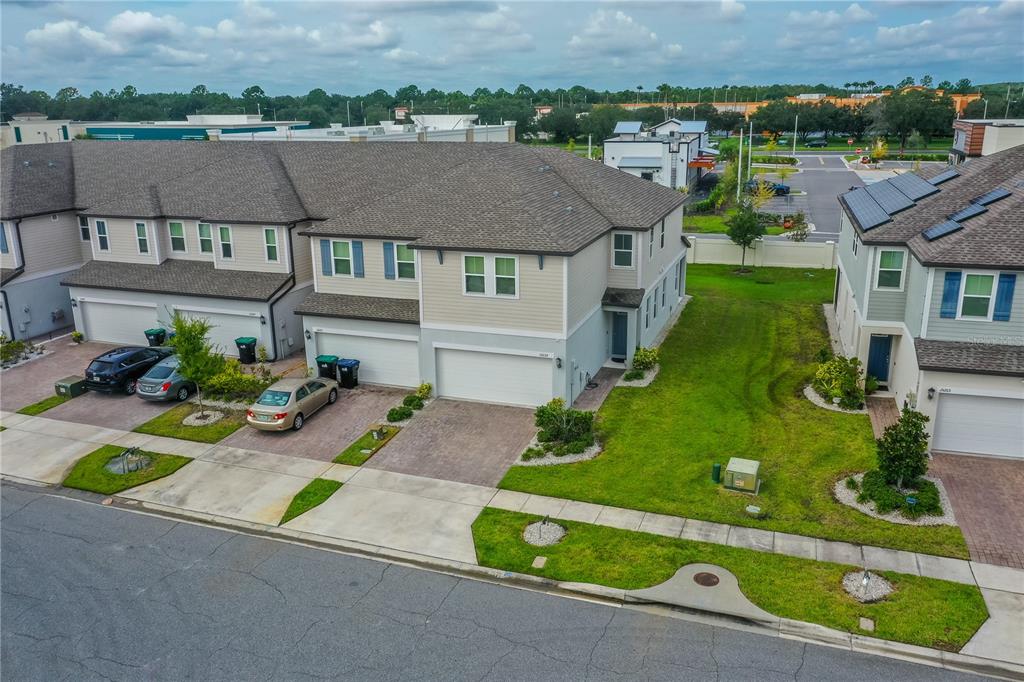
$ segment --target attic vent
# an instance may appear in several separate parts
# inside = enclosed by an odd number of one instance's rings
[[[52,168],[56,166],[56,165],[54,162],[50,161],[47,163],[48,167]]]
[[[26,160],[26,161],[22,162],[25,167],[29,167],[31,164],[31,162]]]
[[[573,210],[572,206],[568,206],[565,208],[566,212],[572,212]]]
[[[556,191],[553,191],[553,196],[556,197],[560,196],[560,192],[558,190],[554,190]]]

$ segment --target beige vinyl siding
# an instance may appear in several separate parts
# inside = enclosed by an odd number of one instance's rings
[[[630,232],[633,236],[633,267],[629,268],[611,266],[613,255],[612,251],[613,237],[616,231],[609,233],[606,244],[605,263],[604,267],[607,271],[607,286],[619,288],[637,288],[637,268],[641,259],[646,257],[646,251],[641,251],[641,248],[646,249],[646,243],[643,239],[643,232]]]
[[[567,311],[568,315],[567,328],[571,329],[588,315],[594,308],[600,304],[607,284],[608,262],[610,250],[610,235],[605,235],[568,259],[568,298]]]
[[[462,252],[444,251],[444,263],[439,265],[435,251],[420,253],[422,285],[422,323],[480,328],[526,330],[560,334],[563,330],[562,308],[563,258],[545,257],[543,270],[539,269],[538,257],[534,255],[518,254],[519,298],[471,296],[463,294],[463,269]],[[500,256],[507,254],[486,254]]]
[[[665,245],[661,247],[660,235],[661,221],[655,223],[652,230],[642,234],[642,247],[640,251],[642,262],[641,275],[643,288],[650,291],[668,275],[668,285],[672,286],[673,276],[670,270],[671,265],[683,251],[684,247],[681,240],[682,228],[682,209],[680,208],[668,215],[665,219]],[[653,238],[654,242],[653,249],[653,258],[648,258],[649,252],[649,240]]]
[[[320,238],[314,236],[311,250],[308,245],[305,252],[313,257],[313,266],[316,270],[318,283],[317,290],[323,293],[341,294],[390,298],[418,299],[419,295],[419,271],[417,271],[417,280],[396,279],[392,280],[386,279],[384,273],[383,240],[362,240],[363,248],[364,277],[360,278],[352,276],[324,276],[320,248]],[[431,260],[436,261],[436,254],[432,252],[418,252],[418,261]]]
[[[940,318],[946,269],[935,269],[927,330],[924,334],[925,338],[932,339],[981,343],[996,343],[1018,345],[1024,344],[1024,272],[1016,271],[1017,278],[1009,321],[994,321]],[[995,274],[993,285],[993,297],[997,289],[999,270],[987,271],[970,269],[966,272],[981,272]],[[965,284],[962,278],[961,287]]]
[[[7,269],[16,269],[19,265],[17,258],[18,249],[15,237],[14,221],[3,221],[2,225],[4,232],[5,240],[8,247],[8,252],[0,254],[0,267]]]
[[[214,261],[214,253],[202,253],[199,246],[198,231],[198,221],[172,218],[172,219],[157,221],[160,240],[161,259],[171,258],[187,260]],[[186,252],[171,251],[169,223],[176,222],[182,223],[185,238]],[[214,231],[214,246],[216,250],[216,235]]]
[[[91,237],[95,260],[151,264],[158,264],[156,242],[153,233],[154,223],[159,221],[112,218],[90,218]],[[149,254],[139,254],[137,244],[135,226],[135,222],[146,222],[149,236]],[[101,251],[99,247],[99,240],[96,227],[98,221],[106,222],[109,241],[109,251]]]
[[[35,217],[22,220],[20,233],[25,261],[25,275],[69,268],[82,264],[81,243],[76,214],[68,212],[59,214],[56,221],[52,220],[50,215]],[[9,245],[14,243],[9,238]]]
[[[264,228],[273,226],[251,225],[228,225],[232,232],[232,248],[233,258],[229,260],[222,258],[219,229],[223,224],[213,223],[214,248],[216,255],[216,265],[218,269],[272,272],[289,272],[288,257],[284,227],[278,227],[278,262],[267,262],[264,241]]]
[[[313,281],[313,263],[310,246],[310,238],[299,234],[303,230],[311,226],[308,222],[294,226],[290,232],[291,236],[290,243],[293,257],[295,280],[297,284]]]

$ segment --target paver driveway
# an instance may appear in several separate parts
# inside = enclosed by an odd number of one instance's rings
[[[323,407],[308,420],[300,431],[271,432],[261,431],[245,426],[224,440],[220,444],[241,448],[326,461],[331,461],[350,444],[364,434],[372,424],[381,422],[390,408],[400,404],[402,397],[408,394],[409,390],[376,386],[361,386],[353,390],[341,389],[337,403]]]
[[[153,402],[144,400],[134,395],[114,394],[88,392],[83,395],[46,411],[43,415],[48,418],[128,431],[158,416],[179,403],[173,402]]]
[[[935,454],[929,467],[929,474],[940,477],[950,497],[956,519],[966,540],[973,561],[1024,569],[1024,500],[1021,496],[1021,490],[1024,485],[1024,461],[959,455]]]
[[[497,485],[509,467],[523,452],[536,432],[532,409],[480,403],[438,399],[419,412],[406,427],[363,466],[427,477],[487,486]]]
[[[88,342],[75,345],[68,336],[43,343],[51,353],[15,368],[3,371],[2,378],[3,389],[0,395],[0,408],[6,411],[14,411],[54,395],[54,382],[71,375],[82,376],[89,362],[95,357],[116,346],[112,344],[105,344]]]

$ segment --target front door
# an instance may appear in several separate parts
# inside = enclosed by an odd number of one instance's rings
[[[627,314],[622,312],[615,312],[613,315],[612,338],[612,350],[611,355],[613,360],[620,362],[624,362],[626,357],[628,321]]]
[[[887,385],[889,376],[890,361],[891,355],[892,336],[888,335],[878,335],[872,334],[870,340],[867,368],[867,374],[875,377],[880,385]]]

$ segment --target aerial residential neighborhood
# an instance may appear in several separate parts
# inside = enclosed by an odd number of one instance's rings
[[[1024,86],[1020,71],[1022,3],[843,3],[698,1],[651,4],[244,1],[217,3],[4,3],[0,10],[0,508],[0,666],[4,679],[214,680],[387,679],[504,680],[647,679],[1024,680],[1024,227]]]

